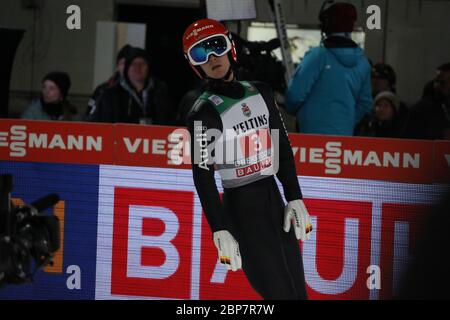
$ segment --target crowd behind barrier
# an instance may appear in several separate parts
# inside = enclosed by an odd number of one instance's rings
[[[364,81],[365,94],[355,98],[348,88],[338,88],[332,82],[344,83],[339,77],[333,76],[326,78],[321,70],[326,67],[319,64],[313,52],[306,55],[303,64],[312,64],[316,71],[300,71],[309,69],[300,64],[297,72],[287,89],[275,83],[275,74],[265,74],[265,79],[254,79],[250,73],[242,68],[237,71],[237,80],[262,80],[270,83],[274,90],[286,90],[278,93],[282,96],[286,94],[284,101],[278,101],[279,107],[297,117],[296,129],[289,130],[303,133],[394,138],[425,139],[441,139],[446,140],[450,138],[450,62],[437,66],[435,78],[426,83],[422,95],[417,102],[409,106],[396,94],[397,78],[394,70],[389,64],[379,63],[365,66],[368,79],[355,80],[351,87],[351,91],[360,92]],[[196,100],[205,89],[204,80],[195,85],[178,101],[173,101],[170,97],[170,88],[162,81],[152,76],[150,59],[148,54],[145,50],[127,45],[118,52],[116,70],[110,79],[96,88],[89,101],[85,111],[78,111],[67,98],[71,84],[70,77],[66,72],[52,71],[42,78],[42,91],[39,98],[33,100],[20,116],[24,119],[103,122],[108,123],[130,123],[184,126],[187,114]],[[345,77],[345,68],[336,72]],[[315,84],[312,81],[323,81],[326,85]],[[344,49],[331,47],[323,50]],[[314,72],[322,75],[317,79]],[[287,113],[283,112],[287,123]],[[354,59],[366,59],[362,56]]]

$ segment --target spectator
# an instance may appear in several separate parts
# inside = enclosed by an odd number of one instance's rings
[[[406,130],[407,137],[418,139],[443,139],[450,140],[450,63],[447,63],[440,66],[437,71],[437,75],[434,82],[434,89],[424,97],[415,105],[411,109],[410,115],[407,122]]]
[[[163,82],[158,80],[150,75],[150,60],[148,55],[145,50],[138,48],[132,48],[127,56],[124,71],[124,75],[120,82],[105,91],[95,103],[95,108],[91,113],[90,121],[116,123],[115,122],[165,125],[169,124],[171,113],[167,85]]]
[[[334,3],[325,10],[321,10],[319,17],[322,23],[321,28],[325,36],[320,46],[312,49],[306,53],[293,78],[289,84],[285,96],[285,105],[288,112],[297,116],[299,132],[306,133],[341,135],[353,135],[354,127],[372,107],[373,101],[371,94],[370,65],[361,48],[350,38],[356,19],[356,10],[353,5],[346,3]]]
[[[76,108],[69,103],[66,99],[71,85],[71,81],[69,76],[66,72],[54,71],[47,74],[42,80],[42,91],[40,97],[37,99],[33,100],[23,113],[21,117],[23,119],[40,120],[60,120],[69,121],[73,120],[77,112]]]
[[[371,78],[372,88],[372,95],[374,98],[380,93],[384,91],[388,91],[396,93],[396,76],[395,72],[391,66],[387,64],[381,63],[376,63],[372,68]]]
[[[126,57],[128,53],[132,47],[128,44],[120,49],[117,55],[116,62],[116,69],[114,73],[110,78],[110,79],[103,83],[97,86],[88,103],[88,108],[87,106],[85,117],[88,118],[90,114],[94,107],[96,101],[106,89],[110,88],[116,84],[119,83],[122,76],[125,65]]]
[[[385,91],[389,91],[395,94],[397,93],[396,86],[396,74],[394,70],[390,65],[382,63],[376,63],[372,68],[371,80],[372,82],[372,95],[374,99],[379,93]],[[399,100],[399,109],[396,115],[396,120],[397,124],[396,126],[400,127],[404,131],[405,124],[408,116],[409,110],[408,106],[403,102]]]
[[[375,97],[374,104],[374,108],[372,113],[365,116],[355,130],[355,135],[359,136],[382,137],[398,138],[402,136],[402,125],[399,121],[400,102],[395,94],[389,91],[385,91],[380,93]]]
[[[433,99],[437,93],[439,96],[439,90],[437,90],[436,82],[436,78],[439,74],[440,72],[439,67],[436,71],[435,77],[431,80],[426,83],[423,89],[422,98],[429,98]]]

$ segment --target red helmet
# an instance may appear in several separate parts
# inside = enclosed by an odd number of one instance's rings
[[[237,56],[234,41],[232,40],[229,32],[223,24],[215,20],[209,19],[201,19],[191,24],[186,30],[183,36],[183,50],[186,58],[196,73],[202,78],[204,77],[204,73],[199,66],[200,65],[207,62],[210,55],[213,54],[217,56],[228,54],[231,63],[237,62]]]

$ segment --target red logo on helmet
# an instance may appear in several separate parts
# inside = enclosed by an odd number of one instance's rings
[[[214,28],[214,25],[210,24],[211,25],[207,25],[197,29],[194,29],[186,38],[186,40],[189,40],[192,36],[197,37],[200,32],[210,28]]]

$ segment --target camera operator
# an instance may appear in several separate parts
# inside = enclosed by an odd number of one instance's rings
[[[245,40],[233,32],[232,36],[235,42],[237,57],[240,62],[237,71],[237,77],[239,80],[258,81],[266,82],[275,91],[282,93],[285,91],[286,87],[284,77],[284,65],[273,55],[273,51],[281,46],[278,38],[275,38],[268,41],[262,41],[254,42]]]

